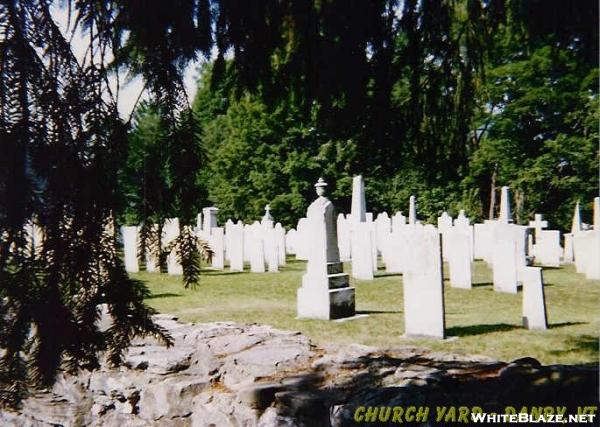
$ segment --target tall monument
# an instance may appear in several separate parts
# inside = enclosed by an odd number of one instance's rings
[[[299,318],[326,319],[334,319],[353,316],[355,312],[355,289],[349,286],[348,274],[343,273],[343,266],[340,260],[337,238],[335,208],[330,200],[325,197],[325,188],[328,184],[320,177],[315,186],[318,197],[309,207],[307,213],[307,232],[309,236],[309,245],[307,269],[302,279],[302,284],[297,293],[297,309]]]

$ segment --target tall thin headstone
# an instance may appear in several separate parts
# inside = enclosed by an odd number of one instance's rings
[[[169,275],[183,275],[183,270],[178,258],[176,245],[174,243],[175,239],[179,236],[180,230],[179,222],[178,218],[169,218],[171,219],[166,219],[163,228],[163,242],[164,248],[169,246],[172,248],[167,256],[167,270]]]
[[[338,244],[340,255],[341,261],[347,261],[351,259],[351,237],[350,220],[345,217],[344,214],[340,213],[337,219],[337,228]]]
[[[230,226],[229,230],[230,236],[228,239],[229,249],[228,251],[230,259],[230,270],[240,272],[244,270],[244,225],[240,220],[237,223]]]
[[[351,206],[351,214],[352,222],[366,222],[366,205],[365,190],[363,178],[361,175],[353,177],[352,203]]]
[[[284,227],[279,222],[275,224],[274,230],[276,243],[277,247],[278,257],[278,266],[286,266],[286,232]]]
[[[504,185],[501,189],[500,214],[499,214],[498,221],[505,223],[512,223],[512,216],[510,204],[509,187]]]
[[[318,197],[309,207],[307,213],[311,238],[309,256],[306,272],[302,279],[302,284],[297,293],[297,310],[299,318],[328,319],[334,319],[353,316],[355,312],[355,293],[354,288],[349,287],[348,275],[343,272],[343,266],[340,261],[337,243],[335,210],[333,205],[325,196],[326,184],[321,177],[315,185]]]
[[[411,195],[409,201],[409,209],[408,224],[411,225],[415,225],[417,220],[416,203],[416,199],[414,195]]]
[[[547,321],[543,280],[542,269],[539,267],[526,267],[524,270],[523,285],[523,305],[522,309],[523,315],[523,326],[528,329],[547,329]]]
[[[211,234],[209,238],[209,243],[213,251],[212,264],[212,268],[218,270],[224,269],[224,229],[221,227],[213,227],[211,230]]]
[[[445,336],[444,296],[440,236],[436,228],[428,225],[411,233],[408,266],[403,276],[404,301],[405,336],[428,337],[441,339]]]
[[[123,241],[124,255],[124,262],[126,271],[131,273],[135,273],[139,272],[138,255],[138,226],[121,226],[121,233]]]

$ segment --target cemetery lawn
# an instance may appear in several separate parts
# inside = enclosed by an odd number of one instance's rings
[[[227,271],[207,271],[201,276],[200,283],[194,291],[184,289],[180,278],[161,274],[138,273],[131,276],[145,281],[152,293],[146,302],[160,312],[177,315],[182,321],[195,322],[228,321],[269,324],[281,329],[301,331],[319,345],[335,343],[357,343],[385,348],[410,345],[421,346],[437,351],[484,355],[507,361],[526,356],[533,356],[545,364],[571,364],[598,363],[599,358],[600,304],[600,281],[586,280],[584,275],[575,273],[573,266],[543,269],[549,329],[545,331],[529,331],[521,327],[522,294],[514,295],[497,293],[492,290],[491,271],[482,261],[474,263],[473,290],[452,289],[445,279],[446,333],[459,339],[442,341],[420,340],[408,340],[401,337],[404,330],[403,321],[402,276],[380,272],[372,282],[351,279],[351,285],[356,287],[357,313],[368,317],[342,322],[307,320],[296,320],[296,294],[306,263],[288,259],[288,263],[279,273],[234,273]],[[346,273],[351,266],[345,265]]]

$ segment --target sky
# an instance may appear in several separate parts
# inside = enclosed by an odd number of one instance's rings
[[[129,118],[135,107],[136,101],[143,89],[143,82],[142,78],[138,76],[131,78],[124,73],[121,73],[119,78],[120,84],[120,89],[118,107],[120,115],[125,119]],[[71,30],[68,24],[68,9],[59,7],[58,2],[54,2],[51,7],[51,14],[55,22],[68,40],[71,35]],[[186,90],[190,103],[192,102],[197,88],[196,81],[199,71],[200,63],[196,62],[189,65],[185,71],[184,78],[184,82]],[[82,63],[87,47],[87,41],[84,34],[78,31],[73,37],[71,45],[74,55]],[[109,82],[111,86],[111,90],[115,91],[117,84],[117,80],[116,76],[111,76]],[[143,93],[141,100],[148,99],[147,93]]]

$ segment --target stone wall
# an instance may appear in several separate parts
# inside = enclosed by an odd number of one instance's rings
[[[232,425],[255,426],[337,426],[354,425],[354,414],[357,406],[392,406],[479,405],[489,410],[502,408],[507,405],[573,405],[596,404],[598,389],[598,366],[541,366],[535,359],[527,358],[508,363],[477,356],[470,357],[429,351],[409,346],[386,350],[357,345],[317,348],[299,332],[280,331],[266,325],[226,323],[194,324],[179,323],[173,316],[159,315],[156,320],[169,330],[176,344],[168,349],[148,340],[137,340],[128,352],[124,366],[118,369],[101,368],[92,372],[81,372],[78,376],[61,375],[53,390],[37,393],[26,400],[19,412],[0,411],[0,425],[31,426],[61,425],[66,426],[225,426]]]

